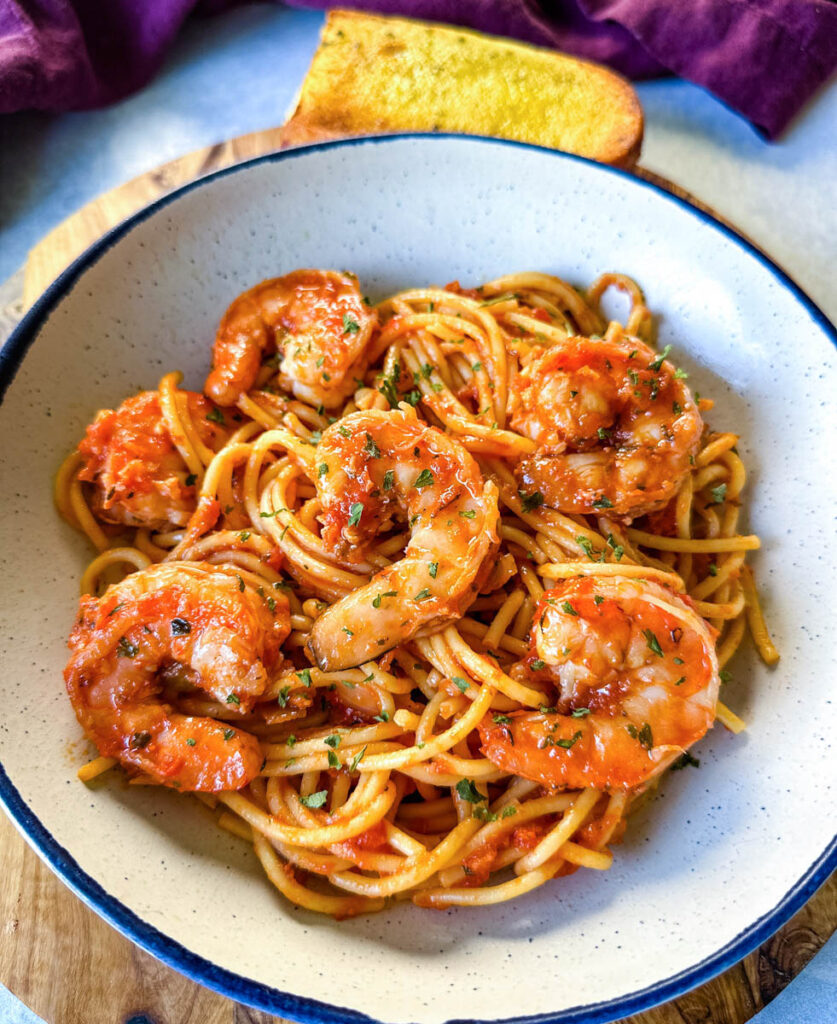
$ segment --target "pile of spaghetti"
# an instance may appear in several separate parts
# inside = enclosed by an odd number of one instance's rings
[[[686,373],[653,347],[653,323],[638,285],[622,275],[605,274],[583,293],[554,276],[515,273],[476,288],[422,288],[370,303],[352,274],[298,270],[257,286],[235,300],[221,321],[204,395],[181,390],[179,373],[97,417],[57,475],[58,510],[100,551],[86,569],[65,679],[78,719],[101,754],[78,773],[85,782],[120,764],[135,784],[160,784],[199,796],[222,827],[251,842],[271,881],[293,904],[340,917],[381,909],[391,897],[434,908],[487,905],[514,898],[576,868],[607,869],[630,808],[668,769],[699,763],[688,750],[717,719],[736,733],[744,724],[717,697],[728,664],[748,628],[764,661],[776,661],[745,558],[759,539],[737,533],[745,471],[732,433],[711,433],[701,419],[713,402],[690,393]],[[622,292],[630,306],[625,326],[602,317],[601,297],[609,287]]]

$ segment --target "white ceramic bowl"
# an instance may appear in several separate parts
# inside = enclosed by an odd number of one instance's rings
[[[617,171],[533,147],[460,137],[405,137],[328,145],[268,157],[210,177],[165,198],[111,233],[76,262],[32,309],[2,353],[0,557],[3,636],[0,796],[21,830],[62,879],[114,926],[175,968],[239,1000],[304,1021],[378,1020],[430,1024],[452,1019],[612,1020],[679,994],[745,955],[792,914],[837,863],[833,832],[835,757],[833,546],[836,361],[834,330],[782,273],[727,229],[656,188]],[[747,650],[736,660],[724,699],[750,723],[742,737],[717,728],[696,749],[702,766],[667,777],[658,796],[633,822],[609,872],[580,872],[499,908],[435,912],[404,905],[380,915],[337,923],[291,908],[276,895],[243,844],[214,828],[202,806],[169,792],[124,786],[117,775],[93,789],[74,779],[85,750],[60,677],[80,572],[91,552],[52,510],[51,477],[95,411],[155,382],[169,368],[183,368],[188,386],[202,387],[217,319],[233,296],[253,283],[299,266],[352,268],[372,295],[457,278],[470,284],[513,270],[544,269],[584,285],[604,270],[621,270],[639,279],[660,319],[660,344],[671,342],[695,389],[718,400],[711,423],[741,433],[740,449],[749,468],[748,516],[765,545],[753,560],[782,662],[769,672]]]

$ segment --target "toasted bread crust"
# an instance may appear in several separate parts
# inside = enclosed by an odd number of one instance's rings
[[[329,13],[318,49],[304,81],[296,110],[281,131],[283,147],[342,137],[410,131],[441,131],[494,136],[538,144],[625,168],[633,167],[639,155],[643,130],[643,115],[636,93],[627,81],[604,67],[549,50],[448,26],[336,9]]]

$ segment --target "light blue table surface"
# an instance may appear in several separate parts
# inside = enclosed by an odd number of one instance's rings
[[[0,282],[24,264],[27,251],[48,231],[94,196],[165,161],[205,145],[282,123],[316,47],[322,14],[263,5],[244,8],[222,17],[190,22],[161,72],[144,91],[107,109],[54,116],[28,113],[0,117]],[[647,119],[642,163],[690,190],[740,227],[787,269],[833,320],[837,319],[834,268],[837,257],[837,82],[819,93],[779,144],[766,144],[745,122],[701,90],[680,80],[645,83],[638,88]],[[837,1024],[837,935],[796,979],[756,1018],[757,1024]],[[0,985],[1,1024],[41,1024],[38,1019]]]

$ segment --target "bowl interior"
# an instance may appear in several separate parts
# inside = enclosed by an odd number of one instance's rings
[[[40,842],[81,894],[137,938],[205,981],[294,1016],[328,1018],[329,1011],[236,985],[148,931],[148,926],[206,961],[262,985],[388,1021],[494,1020],[598,1005],[589,1018],[629,1013],[628,994],[650,989],[646,1003],[720,965],[717,954],[782,904],[833,840],[835,707],[831,697],[833,616],[829,546],[837,497],[833,467],[835,349],[821,323],[777,276],[739,243],[689,209],[624,175],[545,151],[481,140],[439,137],[360,142],[283,155],[211,179],[160,205],[85,260],[30,318],[5,358],[8,377],[29,336],[33,339],[0,407],[4,504],[0,513],[2,647],[0,752],[7,776],[0,789],[22,817],[12,789],[77,865],[62,860],[41,834]],[[80,573],[91,552],[52,510],[51,477],[94,413],[179,367],[188,387],[202,388],[218,318],[235,294],[262,279],[303,265],[352,269],[374,298],[410,285],[478,282],[515,270],[544,269],[584,286],[604,270],[620,270],[638,279],[659,319],[659,346],[669,343],[696,390],[717,400],[709,423],[736,432],[749,473],[745,526],[763,539],[753,564],[782,662],[768,671],[744,645],[723,698],[750,726],[737,738],[717,726],[697,747],[701,767],[672,774],[634,820],[609,872],[577,872],[515,902],[484,910],[432,912],[401,904],[377,916],[336,923],[290,907],[275,894],[244,844],[217,830],[200,804],[169,793],[125,785],[116,775],[88,788],[74,778],[88,751],[67,700],[61,677]]]

